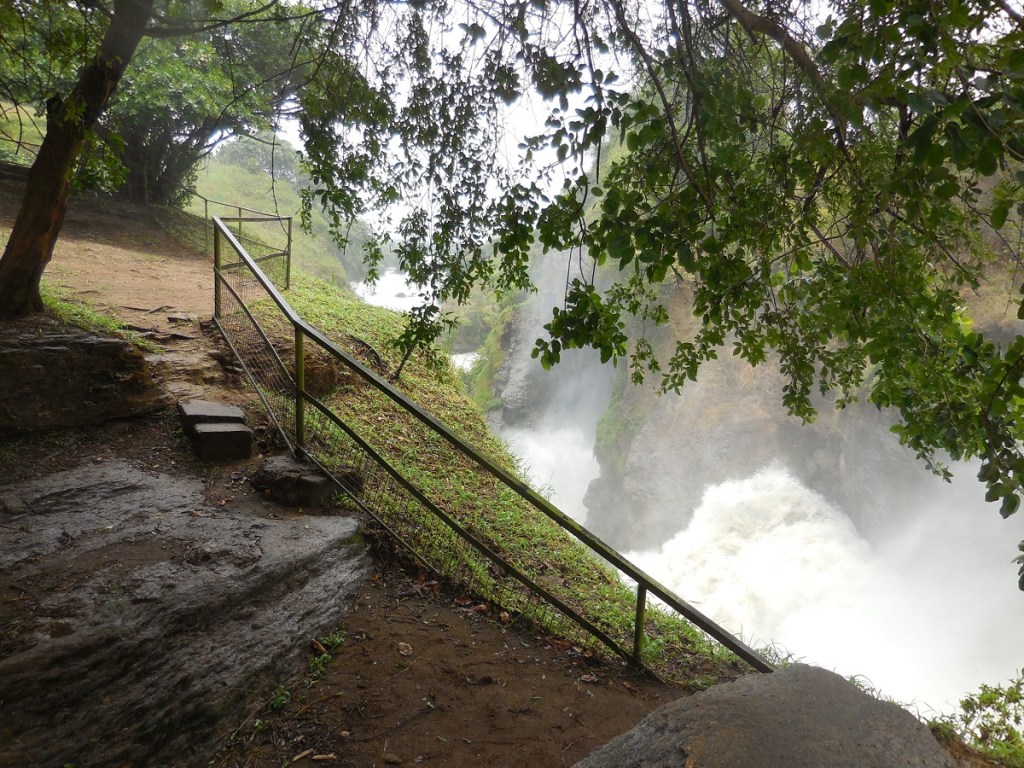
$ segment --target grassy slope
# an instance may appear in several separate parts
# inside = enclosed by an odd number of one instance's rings
[[[508,488],[501,485],[417,421],[404,414],[373,388],[344,386],[324,399],[347,423],[447,513],[536,581],[581,610],[612,636],[629,648],[636,595],[578,542]],[[353,336],[377,349],[389,370],[396,369],[399,357],[389,342],[401,328],[401,316],[334,291],[324,282],[301,275],[285,297],[303,318],[342,345]],[[498,464],[516,474],[516,459],[490,430],[479,407],[468,399],[457,374],[451,368],[438,374],[415,358],[406,367],[398,384],[405,394]],[[646,630],[651,637],[646,649],[653,667],[666,676],[697,689],[717,681],[719,674],[735,674],[731,655],[712,645],[686,622],[651,609]],[[265,321],[275,335],[286,339],[289,328],[272,319],[272,311]],[[466,561],[485,593],[493,579]],[[547,628],[557,633],[566,627],[554,621]],[[535,617],[543,623],[547,620],[539,612]]]
[[[229,201],[236,205],[267,212],[275,212],[282,216],[293,216],[293,261],[298,267],[333,284],[347,289],[350,277],[337,248],[330,240],[326,221],[315,211],[312,222],[313,229],[310,233],[304,232],[299,225],[298,214],[300,207],[300,196],[285,182],[272,183],[267,175],[219,162],[214,158],[198,173],[197,192],[210,200]],[[203,200],[195,196],[187,207],[190,212],[203,216],[205,211]],[[211,215],[231,216],[236,214],[226,207],[214,206],[207,212]]]

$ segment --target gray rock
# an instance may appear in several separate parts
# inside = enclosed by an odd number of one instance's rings
[[[908,712],[894,704],[877,701],[832,672],[804,665],[797,665],[771,674],[751,675],[661,707],[632,730],[601,747],[575,765],[580,768],[956,768],[952,758],[941,749],[926,727]]]
[[[194,426],[194,436],[197,454],[203,461],[219,462],[246,459],[252,455],[253,434],[251,429],[244,424],[234,423],[205,423]]]
[[[252,478],[253,486],[264,493],[266,497],[276,502],[287,506],[309,508],[316,508],[326,503],[337,490],[332,480],[320,471],[316,466],[299,461],[288,455],[280,455],[267,458],[261,465]]]
[[[200,424],[219,423],[245,423],[245,415],[241,408],[234,405],[198,399],[192,399],[178,403],[178,410],[185,432],[191,434],[196,426]]]
[[[144,354],[135,346],[125,340],[91,334],[76,328],[62,326],[50,317],[33,317],[4,321],[0,334],[0,433],[24,433],[42,430],[101,424],[111,420],[142,416],[170,404],[170,398],[156,381]]]
[[[339,517],[270,518],[278,508],[247,500],[212,507],[205,502],[202,481],[140,471],[125,463],[110,461],[3,488],[0,514],[0,765],[129,765],[204,766],[240,713],[258,707],[262,698],[299,675],[307,662],[310,639],[337,629],[353,593],[369,571],[369,560],[352,519]]]

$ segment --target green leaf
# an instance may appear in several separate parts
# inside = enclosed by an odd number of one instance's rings
[[[1009,517],[1016,513],[1020,505],[1020,497],[1015,493],[1003,497],[1003,498],[1000,508],[1000,514],[1004,519]]]
[[[1006,221],[1012,202],[1009,198],[997,199],[993,206],[990,216],[990,223],[993,228],[997,230],[1003,227]]]

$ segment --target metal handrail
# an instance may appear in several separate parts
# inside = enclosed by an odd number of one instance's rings
[[[367,382],[448,442],[451,446],[474,462],[623,574],[638,583],[632,654],[627,653],[606,635],[504,561],[502,566],[541,596],[619,654],[638,664],[644,636],[644,621],[647,593],[651,594],[759,671],[770,672],[775,669],[754,650],[624,557],[577,522],[563,513],[527,485],[470,445],[433,416],[302,319],[292,308],[220,218],[214,216],[216,286],[215,317],[220,315],[220,249],[218,239],[223,237],[254,275],[296,332],[295,388],[296,435],[301,437],[304,430],[303,408],[308,401],[348,432],[353,434],[333,413],[305,391],[303,385],[302,335],[307,336],[342,362]],[[452,527],[454,522],[378,455],[387,470],[422,503]],[[491,558],[501,559],[470,535],[472,545]],[[302,441],[297,439],[296,449],[302,450]],[[462,537],[469,535],[456,524]],[[373,450],[357,437],[364,449]]]
[[[283,285],[284,290],[290,287],[292,267],[293,243],[293,217],[280,215],[208,198],[196,192],[194,196],[204,202],[204,215],[200,217],[187,211],[181,211],[187,216],[202,223],[206,240],[204,246],[207,253],[211,251],[208,222],[218,220],[222,222],[228,221],[239,224],[237,236],[267,247],[272,247],[256,239],[242,234],[242,223],[264,223],[277,221],[282,223],[282,228],[286,237],[284,249],[275,251],[256,258],[259,263],[283,257],[285,262]],[[227,216],[211,217],[208,210],[211,204],[224,206],[238,212],[238,216]],[[243,217],[243,212],[255,215]]]
[[[285,219],[277,213],[269,212],[251,208],[237,204],[221,201],[206,197],[199,193],[194,193],[194,197],[198,198],[204,201],[204,208],[207,212],[210,204],[218,205],[238,211],[241,217],[243,211],[254,214],[261,218],[253,220],[274,219]],[[210,219],[209,215],[207,215],[206,219]]]

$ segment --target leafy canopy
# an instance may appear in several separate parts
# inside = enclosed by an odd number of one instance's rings
[[[97,127],[79,170],[78,184],[116,190],[143,202],[180,203],[193,191],[195,166],[214,149],[231,136],[252,135],[277,125],[293,106],[318,53],[332,44],[321,13],[299,3],[259,3],[248,0],[165,0],[156,3],[147,34],[120,82],[114,100]],[[0,59],[0,105],[13,114],[25,115],[25,107],[45,117],[47,102],[56,94],[70,91],[98,43],[111,14],[116,12],[111,0],[82,3],[43,3],[31,0],[0,0]],[[2,23],[9,13],[17,16],[8,24]]]
[[[438,302],[464,299],[473,284],[506,291],[527,287],[531,248],[568,252],[577,265],[534,353],[544,365],[556,364],[564,348],[593,346],[604,361],[626,361],[637,381],[654,375],[663,390],[678,390],[725,348],[754,365],[775,358],[786,380],[784,404],[792,415],[811,421],[815,393],[830,393],[839,407],[860,396],[899,413],[896,435],[935,470],[945,474],[941,459],[983,458],[980,476],[1005,517],[1018,510],[1024,473],[1020,442],[1024,425],[1024,337],[996,342],[973,329],[962,299],[997,269],[1005,273],[1018,263],[1024,213],[1024,21],[1018,4],[1000,0],[839,0],[826,7],[798,2],[724,0],[632,5],[621,0],[476,2],[373,6],[340,21],[342,45],[323,78],[303,96],[302,122],[314,184],[307,201],[322,205],[341,221],[374,208],[394,211],[379,237],[394,238],[406,270],[429,289],[431,301],[412,317],[407,344],[433,339],[445,324]],[[505,105],[530,91],[546,98],[549,112],[545,125],[523,141],[518,164],[501,162],[503,146],[494,128],[506,118]],[[661,360],[644,331],[668,321],[668,305],[687,295],[700,326]]]

